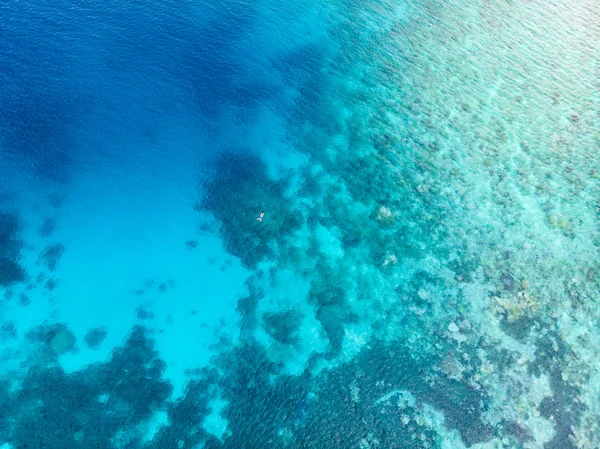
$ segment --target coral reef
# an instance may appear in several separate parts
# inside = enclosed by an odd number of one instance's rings
[[[24,268],[20,265],[19,260],[22,244],[18,236],[20,230],[20,226],[17,214],[6,212],[0,212],[0,286],[5,287],[25,281],[26,273]]]
[[[55,270],[65,250],[65,246],[59,243],[55,244],[49,245],[40,253],[39,258],[47,267],[51,271]]]
[[[271,242],[282,243],[287,236],[299,228],[303,220],[302,216],[298,211],[286,210],[285,203],[286,180],[274,181],[267,176],[265,163],[249,152],[226,152],[219,155],[213,166],[214,174],[205,182],[201,209],[211,211],[220,223],[220,231],[228,251],[239,258],[249,268],[255,268],[258,262],[275,255]],[[254,220],[262,210],[267,214],[261,222]]]
[[[92,329],[86,333],[84,339],[89,348],[94,349],[99,349],[102,344],[107,336],[107,332],[106,328],[102,327],[97,327]]]
[[[277,341],[283,344],[290,345],[297,343],[299,338],[298,334],[299,328],[303,318],[299,312],[295,310],[288,310],[274,313],[265,313],[263,316],[263,320],[265,329],[270,336]]]

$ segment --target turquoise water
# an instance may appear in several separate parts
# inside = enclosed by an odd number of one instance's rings
[[[49,2],[30,0],[0,6],[0,395],[0,448],[466,448],[600,448],[600,232],[600,7],[591,1],[517,2],[447,2],[247,3]]]

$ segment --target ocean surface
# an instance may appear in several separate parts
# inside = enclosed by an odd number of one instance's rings
[[[213,449],[600,448],[600,4],[595,0],[352,0],[328,1],[220,0],[6,0],[0,3],[0,449]]]

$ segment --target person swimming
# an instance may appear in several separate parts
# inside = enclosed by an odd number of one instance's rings
[[[263,212],[261,212],[259,216],[256,219],[256,221],[262,222],[262,220],[264,216],[265,213]]]

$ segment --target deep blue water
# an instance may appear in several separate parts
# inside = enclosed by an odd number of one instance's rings
[[[189,3],[172,3],[119,2],[102,4],[81,2],[42,3],[10,2],[2,5],[2,131],[4,151],[24,164],[35,165],[43,178],[60,180],[68,176],[70,165],[96,155],[127,145],[145,145],[150,150],[161,137],[185,124],[188,138],[209,133],[222,112],[231,107],[242,107],[249,113],[262,102],[281,93],[281,85],[265,59],[269,56],[269,42],[259,38],[252,42],[247,39],[260,24],[257,9],[254,5],[234,2],[217,6]],[[211,151],[198,147],[195,151]]]
[[[451,1],[396,2],[140,1],[115,2],[11,0],[0,3],[0,448],[237,448],[370,449],[495,447],[559,449],[600,447],[598,295],[600,286],[598,88],[600,13],[595,4],[558,0],[549,4]]]

